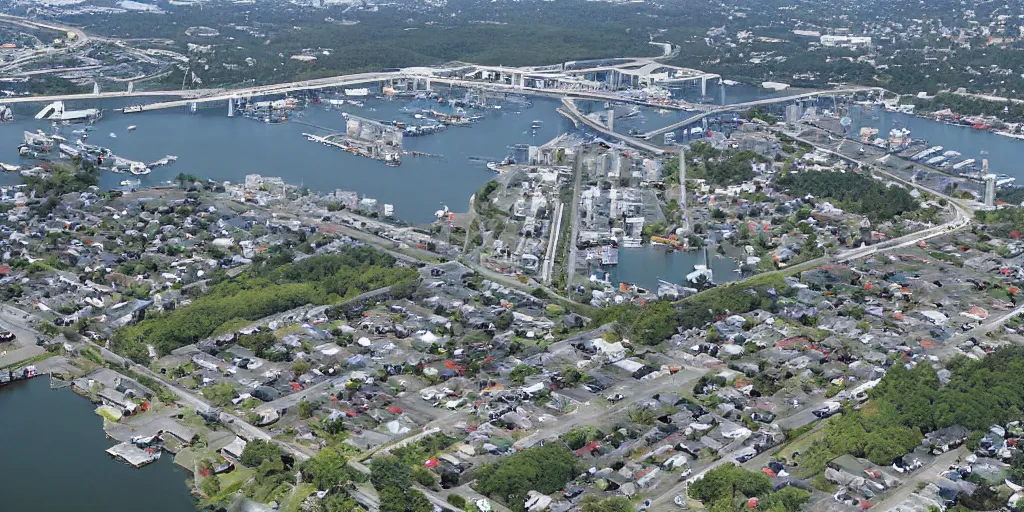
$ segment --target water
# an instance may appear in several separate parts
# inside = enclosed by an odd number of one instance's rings
[[[641,248],[620,248],[618,252],[619,264],[611,270],[609,279],[614,283],[622,282],[634,283],[651,291],[657,291],[659,279],[678,284],[685,284],[686,275],[692,272],[695,265],[704,263],[702,251],[666,251],[665,248],[647,245]],[[738,279],[740,274],[732,271],[738,267],[734,261],[708,253],[715,283],[724,283]]]
[[[572,124],[556,112],[558,101],[546,98],[532,98],[533,107],[517,112],[509,106],[501,110],[489,110],[484,119],[467,127],[452,127],[440,134],[405,138],[405,150],[444,155],[440,158],[406,156],[401,167],[387,167],[381,162],[346,153],[338,149],[307,141],[302,133],[324,134],[345,131],[345,122],[339,111],[312,104],[287,123],[268,124],[241,117],[227,118],[226,107],[203,109],[191,116],[183,108],[126,115],[107,109],[86,142],[110,148],[114,153],[128,159],[153,162],[169,154],[180,157],[176,163],[155,169],[140,180],[143,187],[167,182],[182,172],[220,181],[241,182],[246,174],[283,177],[288,184],[303,185],[317,191],[350,190],[395,206],[396,217],[413,223],[432,222],[434,212],[446,204],[455,212],[467,210],[470,196],[494,176],[484,165],[470,162],[470,155],[501,161],[509,152],[509,145],[520,143],[539,145],[570,129]],[[16,122],[0,126],[0,162],[19,163],[16,146],[22,141],[22,131],[50,130],[50,124],[31,118],[39,106],[19,108]],[[391,101],[367,99],[365,108],[345,107],[358,116],[379,120],[398,120],[428,124],[430,120],[413,120],[410,114],[399,111],[410,101],[397,98]],[[117,188],[121,180],[135,178],[129,175],[106,172],[101,175],[101,188]],[[96,107],[96,102],[69,104],[68,109]],[[0,176],[0,184],[19,182],[17,175]],[[61,127],[62,134],[74,141],[72,131],[80,126]],[[105,101],[102,108],[111,109],[124,104]],[[531,130],[533,120],[543,121],[540,130]],[[302,122],[331,129],[321,131]],[[127,126],[136,125],[138,130],[128,133]]]
[[[892,128],[909,128],[912,138],[928,140],[928,146],[941,145],[947,150],[954,150],[962,153],[961,159],[974,158],[980,163],[982,158],[988,158],[990,163],[990,171],[994,173],[1003,173],[1018,179],[1017,185],[1024,183],[1024,167],[1019,166],[1024,157],[1024,141],[998,135],[987,131],[954,125],[950,125],[911,115],[857,106],[851,110],[852,127],[851,136],[857,137],[861,127],[879,128],[879,137],[886,137]]]
[[[0,459],[5,467],[0,482],[0,498],[3,510],[20,511],[78,512],[88,510],[102,510],[106,512],[135,512],[141,510],[153,512],[194,512],[195,504],[185,483],[187,473],[173,464],[172,458],[166,454],[158,461],[138,470],[114,460],[104,450],[117,443],[105,438],[100,417],[94,413],[92,404],[69,389],[51,390],[46,377],[6,386],[0,390],[0,408],[3,418],[3,440],[0,444]]]

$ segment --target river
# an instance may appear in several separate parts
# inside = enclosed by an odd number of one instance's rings
[[[168,453],[158,461],[138,470],[112,459],[104,450],[117,443],[105,438],[101,417],[94,413],[92,404],[69,389],[51,390],[45,376],[0,388],[0,408],[3,418],[3,440],[0,444],[0,456],[4,469],[0,484],[0,500],[4,511],[26,511],[77,512],[99,510],[106,512],[194,512],[195,504],[185,483],[188,474],[173,464],[173,459]]]

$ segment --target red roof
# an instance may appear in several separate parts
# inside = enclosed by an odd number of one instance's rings
[[[403,413],[403,409],[401,407],[395,406],[390,406],[386,409],[390,412],[394,414],[401,414]]]

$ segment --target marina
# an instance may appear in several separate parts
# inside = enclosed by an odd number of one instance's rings
[[[106,450],[115,444],[104,436],[102,419],[93,412],[93,405],[68,388],[52,389],[45,379],[32,379],[22,382],[16,382],[0,389],[0,409],[10,418],[19,418],[5,424],[4,435],[20,441],[0,443],[0,459],[18,462],[18,471],[8,473],[0,483],[6,510],[83,510],[83,503],[89,503],[87,508],[115,512],[136,512],[143,503],[145,509],[156,512],[193,512],[196,506],[185,483],[187,473],[174,465],[171,457],[161,457],[140,471],[127,464],[113,462]],[[17,489],[38,488],[38,482],[60,482],[61,493],[18,492]]]

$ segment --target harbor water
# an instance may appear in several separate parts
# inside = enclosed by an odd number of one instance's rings
[[[188,473],[174,465],[171,455],[139,470],[115,460],[104,451],[117,443],[104,437],[101,417],[94,413],[92,404],[67,388],[51,390],[46,376],[12,384],[0,389],[0,409],[3,415],[3,440],[0,444],[0,459],[5,467],[0,481],[0,509],[8,511],[81,512],[86,511],[123,512],[192,512],[197,507],[185,483]]]
[[[962,153],[962,159],[975,158],[979,164],[983,158],[988,158],[990,165],[990,172],[1008,175],[1017,179],[1016,185],[1024,185],[1024,168],[1019,164],[1024,158],[1024,141],[965,126],[947,124],[930,119],[881,109],[857,106],[851,109],[852,128],[849,136],[857,137],[861,127],[878,128],[880,137],[887,136],[890,130],[896,128],[906,128],[910,130],[910,137],[928,141],[921,149],[930,146],[943,146],[945,151],[953,150]]]
[[[675,284],[686,285],[685,279],[694,269],[694,265],[704,265],[703,251],[668,251],[663,247],[647,245],[641,248],[620,248],[618,252],[618,265],[611,270],[609,280],[614,283],[622,282],[636,284],[650,291],[656,291],[660,280],[664,280]],[[713,280],[720,284],[738,279],[741,275],[733,270],[738,268],[733,260],[715,255],[712,251],[709,255],[710,266],[713,272]]]
[[[509,146],[521,143],[539,145],[572,128],[571,123],[556,112],[557,100],[531,97],[532,108],[489,109],[482,119],[466,127],[451,127],[442,133],[404,139],[405,150],[442,156],[404,157],[401,167],[387,167],[383,163],[309,141],[302,133],[321,135],[346,131],[346,122],[339,110],[330,110],[324,105],[311,105],[295,113],[290,121],[272,125],[239,116],[228,118],[226,108],[201,108],[193,116],[185,108],[130,114],[112,111],[124,102],[101,102],[105,112],[85,142],[111,149],[117,156],[149,163],[171,154],[179,157],[175,164],[154,168],[150,174],[140,177],[142,187],[166,183],[182,172],[219,181],[241,182],[248,173],[283,177],[287,183],[307,187],[315,191],[349,190],[395,206],[395,216],[412,224],[433,221],[433,213],[445,204],[454,212],[467,211],[470,196],[494,176],[482,163],[474,163],[469,156],[499,161],[509,155]],[[32,118],[41,105],[18,105],[15,122],[0,125],[0,162],[25,165],[16,152],[25,131],[52,130],[50,123]],[[415,122],[406,108],[413,99],[397,97],[392,100],[365,99],[365,108],[346,106],[344,110],[371,120]],[[132,175],[103,172],[100,185],[106,189],[117,188],[122,180],[136,178]],[[62,135],[74,142],[73,131],[81,125],[60,126]],[[19,183],[19,177],[13,174],[0,175],[0,184]],[[69,103],[68,108],[96,108],[97,102]],[[133,132],[126,129],[131,125],[138,127]],[[431,108],[428,104],[412,108]],[[541,121],[533,130],[534,121]]]

